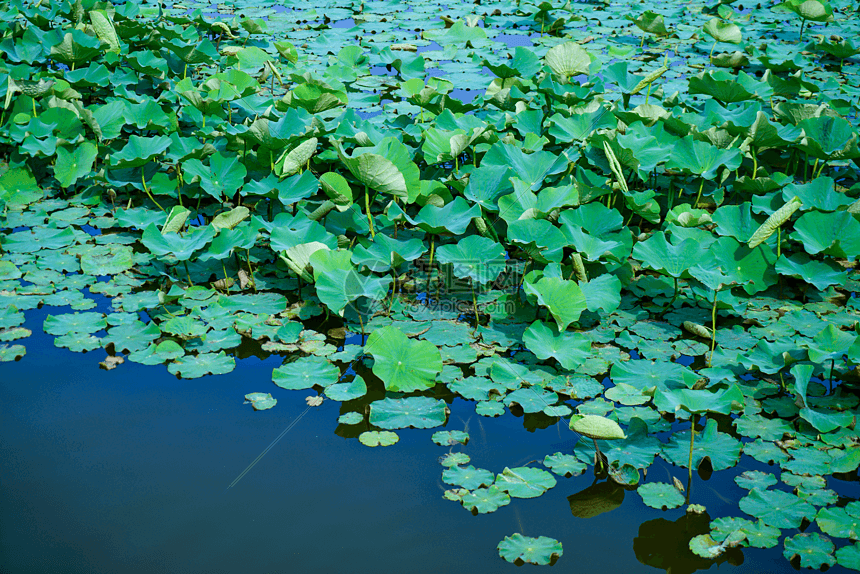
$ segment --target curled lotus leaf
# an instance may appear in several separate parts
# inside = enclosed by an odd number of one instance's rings
[[[570,429],[591,439],[610,440],[625,439],[626,435],[617,422],[605,417],[594,415],[574,415],[571,419],[569,425]]]

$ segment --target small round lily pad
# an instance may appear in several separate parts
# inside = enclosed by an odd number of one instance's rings
[[[360,423],[364,420],[364,416],[357,412],[349,412],[342,415],[337,419],[340,424],[344,424],[351,425]]]
[[[256,410],[264,410],[271,409],[278,401],[269,393],[254,392],[256,393],[250,393],[245,395],[245,400],[250,401],[255,411]]]
[[[458,444],[467,444],[469,440],[469,434],[463,431],[437,431],[432,435],[431,440],[436,444],[442,446],[450,446]]]
[[[507,561],[519,565],[526,563],[541,565],[551,565],[563,554],[562,544],[554,539],[542,536],[536,538],[528,537],[516,533],[507,537],[497,545],[501,557]]]
[[[367,431],[359,435],[359,441],[363,444],[370,447],[383,446],[390,446],[398,442],[399,437],[396,433],[389,431]]]
[[[667,483],[658,482],[656,483],[647,483],[640,486],[637,490],[646,505],[655,508],[664,510],[669,509],[676,508],[684,504],[685,500],[683,495],[678,490],[675,486]]]
[[[462,497],[461,502],[464,507],[476,514],[480,513],[484,514],[493,512],[502,506],[508,505],[511,500],[510,496],[505,492],[494,485],[487,488],[480,488]]]

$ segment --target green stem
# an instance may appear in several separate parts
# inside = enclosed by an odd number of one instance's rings
[[[679,293],[679,282],[677,277],[673,277],[674,281],[674,293],[672,298],[662,310],[658,314],[658,316],[662,316],[674,303]]]
[[[757,175],[758,166],[756,153],[755,152],[754,148],[751,148],[753,163],[753,171],[752,178],[755,179]]]
[[[370,208],[369,191],[367,186],[365,184],[365,206],[369,225],[370,231],[372,238],[375,237],[375,233],[374,228],[373,221]]]
[[[714,300],[711,317],[712,319],[712,328],[711,345],[710,354],[708,360],[708,368],[711,368],[712,360],[715,348],[716,321],[717,298],[719,290],[720,289],[716,289],[714,295]]]
[[[433,264],[435,245],[435,236],[431,234],[430,254],[428,267],[427,271],[426,288],[426,295],[429,305],[430,280]]]
[[[704,179],[705,178],[701,177],[700,182],[700,184],[697,195],[696,200],[692,207],[697,208],[699,201],[700,201],[703,189]]]
[[[150,192],[145,180],[145,172],[144,167],[141,167],[141,177],[144,190],[150,199],[161,211],[165,211],[163,207],[156,201]]]
[[[249,272],[250,277],[255,293],[257,292],[256,283],[253,270],[250,261],[250,254],[249,249],[246,249],[246,260]]]
[[[477,331],[479,324],[479,318],[474,287],[474,280],[470,278],[470,283],[473,302],[473,309],[475,316],[475,330]],[[832,370],[831,372],[831,378],[832,376]]]
[[[691,413],[691,436],[690,440],[689,461],[689,471],[688,478],[689,484],[691,484],[692,478],[692,471],[694,443],[694,439],[696,431],[695,428],[695,413]]]
[[[781,226],[777,228],[777,254],[778,258],[780,257],[781,253]]]
[[[193,282],[191,278],[187,260],[183,261],[186,272],[188,278],[189,286],[194,286]]]

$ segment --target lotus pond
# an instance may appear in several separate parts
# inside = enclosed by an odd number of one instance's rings
[[[471,4],[409,1],[167,3],[17,0],[0,3],[2,115],[0,121],[0,386],[3,400],[0,558],[13,572],[191,571],[496,571],[527,563],[590,571],[785,571],[800,569],[860,570],[858,257],[860,253],[860,14],[848,0],[576,3],[478,0]]]

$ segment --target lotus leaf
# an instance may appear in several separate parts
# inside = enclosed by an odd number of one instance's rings
[[[746,471],[735,478],[735,482],[742,488],[749,490],[756,488],[764,490],[778,483],[776,478],[773,474],[760,472],[761,471]]]
[[[494,512],[500,507],[508,505],[511,499],[508,494],[494,485],[487,488],[480,488],[462,497],[461,502],[464,507],[475,514],[479,513],[484,514]]]
[[[823,508],[818,511],[815,519],[819,527],[825,533],[831,536],[856,540],[860,539],[860,503],[856,502],[851,502],[844,508],[835,507]]]
[[[271,408],[277,404],[277,400],[272,398],[271,394],[267,393],[258,393],[245,394],[245,399],[251,402],[254,410],[266,410]]]
[[[717,421],[710,419],[707,423],[704,431],[695,443],[693,451],[693,469],[697,468],[704,458],[709,457],[713,470],[722,470],[733,467],[739,459],[741,448],[741,443],[729,435],[717,431]],[[687,468],[689,464],[690,454],[690,446],[689,431],[681,431],[673,434],[670,438],[668,444],[664,445],[661,456],[674,464]]]
[[[552,455],[547,455],[544,459],[543,464],[552,470],[556,474],[566,477],[577,476],[583,474],[587,468],[585,464],[581,462],[575,457],[571,455],[563,454],[559,452]]]
[[[327,388],[335,384],[339,378],[340,370],[323,357],[312,356],[299,358],[273,370],[273,382],[280,387],[291,390],[298,390],[309,389],[315,386]]]
[[[469,434],[463,431],[438,431],[432,435],[431,440],[438,445],[443,446],[450,446],[458,444],[467,444],[469,440]]]
[[[781,491],[752,489],[749,494],[740,500],[739,505],[744,512],[762,520],[766,524],[779,528],[797,528],[803,519],[813,520],[815,515],[815,508],[794,495]]]
[[[435,385],[436,375],[442,371],[441,355],[437,347],[428,341],[412,341],[396,327],[388,326],[374,331],[367,340],[366,352],[374,357],[373,371],[385,384],[387,390],[405,392],[430,388]]]
[[[370,423],[381,428],[391,430],[411,427],[416,428],[431,428],[445,424],[449,412],[443,401],[433,399],[429,397],[409,397],[400,399],[387,398],[370,404]]]
[[[204,353],[194,356],[189,355],[179,358],[168,364],[168,371],[172,374],[188,379],[202,377],[209,374],[216,375],[230,373],[235,367],[235,359],[231,356],[227,356],[222,350],[218,353]]]
[[[354,400],[364,396],[367,392],[367,388],[366,384],[361,376],[356,376],[350,383],[337,383],[325,387],[325,395],[330,399],[343,402]]]
[[[383,446],[390,446],[399,441],[399,437],[396,433],[389,431],[365,431],[359,435],[359,441],[366,446],[372,447]]]
[[[494,476],[490,471],[476,468],[472,465],[464,467],[453,467],[443,471],[442,478],[445,483],[458,485],[468,490],[474,490],[483,487],[488,487],[493,484]]]
[[[352,425],[357,424],[363,421],[365,417],[361,414],[356,412],[349,412],[345,413],[338,418],[338,422],[341,424]]]
[[[527,537],[516,532],[499,543],[498,548],[500,556],[509,562],[518,564],[527,563],[543,565],[553,564],[563,553],[562,544],[554,539],[542,536],[535,538]]]
[[[783,555],[790,560],[799,555],[801,567],[818,569],[824,566],[830,567],[836,564],[836,559],[833,555],[835,547],[829,538],[818,533],[801,533],[789,538],[785,538]]]
[[[440,464],[448,468],[468,464],[470,460],[470,457],[464,453],[449,453],[440,458]]]
[[[107,323],[102,313],[92,312],[87,313],[82,313],[64,314],[55,316],[51,315],[47,316],[44,322],[44,331],[50,334],[58,336],[73,333],[91,334],[106,328]]]

